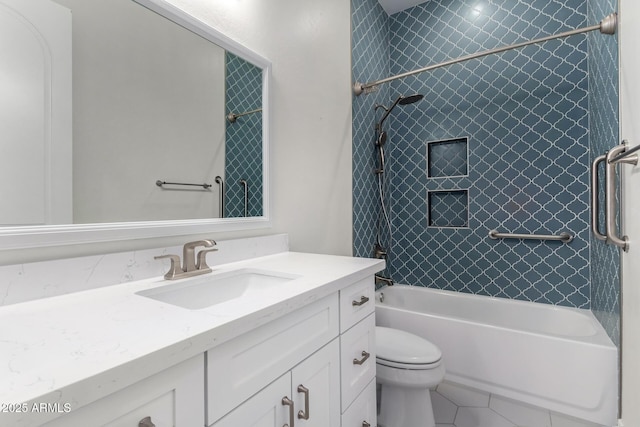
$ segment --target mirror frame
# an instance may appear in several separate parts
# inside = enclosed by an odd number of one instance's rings
[[[270,118],[269,97],[271,74],[271,62],[196,18],[164,0],[131,0],[137,3],[214,43],[228,51],[263,69],[262,87],[263,107],[263,216],[257,217],[223,218],[183,220],[124,222],[113,223],[48,225],[12,227],[0,227],[0,250],[57,246],[77,244],[174,236],[254,229],[271,227],[270,207],[269,152],[269,128]]]

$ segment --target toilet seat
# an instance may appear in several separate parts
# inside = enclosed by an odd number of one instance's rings
[[[376,358],[376,364],[388,367],[407,370],[427,370],[434,369],[440,366],[441,362],[440,360],[436,362],[429,364],[405,364],[378,358]]]
[[[384,327],[376,326],[376,353],[377,363],[386,366],[404,369],[420,370],[437,368],[440,364],[442,354],[438,347],[423,338],[405,331]]]

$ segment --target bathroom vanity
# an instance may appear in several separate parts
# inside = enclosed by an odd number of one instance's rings
[[[1,353],[10,357],[0,368],[0,402],[7,405],[0,414],[0,424],[15,426],[78,426],[97,425],[120,426],[278,426],[375,426],[374,274],[385,266],[380,260],[286,252],[217,266],[212,273],[175,282],[154,278],[0,307],[0,323],[11,326],[0,331]],[[190,289],[189,281],[211,280],[212,286],[234,287],[224,278],[249,273],[258,280],[245,286],[242,293],[228,293],[204,308],[185,308],[182,289]],[[261,289],[261,276],[287,278]],[[201,305],[208,304],[202,294],[195,294]]]

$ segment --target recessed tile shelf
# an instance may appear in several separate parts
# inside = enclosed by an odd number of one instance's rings
[[[468,137],[462,137],[453,139],[427,142],[427,178],[438,178],[468,176]]]
[[[427,199],[428,207],[428,227],[442,227],[465,228],[469,226],[469,216],[468,211],[469,199],[468,190],[448,190],[444,191],[429,191]]]

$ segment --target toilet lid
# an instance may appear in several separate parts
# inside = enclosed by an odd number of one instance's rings
[[[440,360],[442,355],[439,348],[427,340],[416,335],[401,330],[376,326],[376,358],[406,364],[427,364],[434,363]]]

